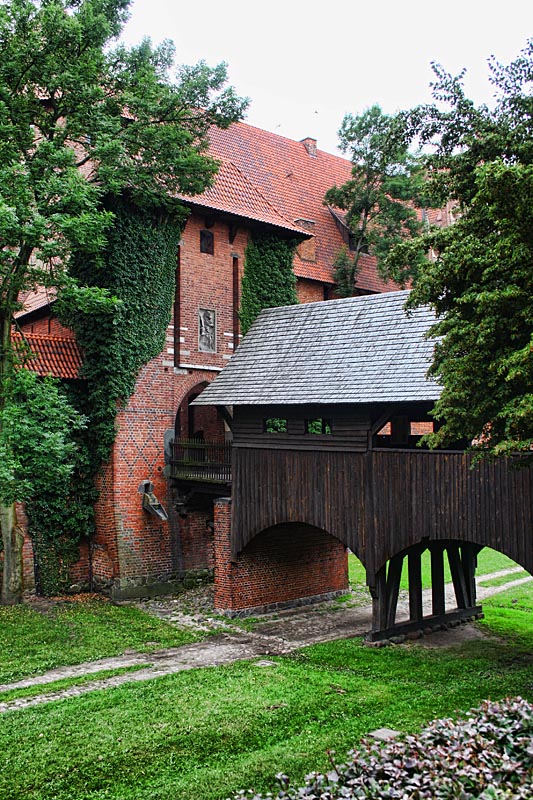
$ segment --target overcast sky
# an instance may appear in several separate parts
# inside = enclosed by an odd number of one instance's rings
[[[513,59],[533,35],[533,2],[529,0],[426,0],[365,0],[339,0],[319,3],[314,0],[186,0],[133,0],[130,19],[122,39],[131,46],[147,35],[156,44],[169,37],[176,45],[178,63],[193,64],[202,59],[213,65],[224,60],[228,65],[229,78],[239,94],[251,98],[246,122],[297,140],[310,136],[316,138],[321,149],[337,153],[337,132],[345,113],[358,113],[376,102],[388,113],[430,100],[431,61],[437,61],[454,74],[467,67],[466,89],[476,102],[489,102],[493,91],[488,81],[487,58],[492,54],[504,64]]]

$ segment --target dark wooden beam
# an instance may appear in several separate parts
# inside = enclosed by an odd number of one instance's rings
[[[386,586],[386,627],[389,628],[393,627],[395,623],[401,575],[404,559],[404,554],[393,557],[389,562]]]
[[[433,543],[430,548],[431,562],[432,605],[432,609],[433,615],[443,615],[445,612],[445,590],[444,567],[444,547],[438,543]]]
[[[369,585],[370,592],[372,597],[372,631],[377,632],[386,628],[387,611],[386,600],[386,564],[373,576],[372,581]]]
[[[421,621],[423,617],[422,577],[421,566],[421,560],[422,548],[418,547],[413,547],[408,552],[408,566],[409,588],[409,609],[411,621]]]
[[[468,593],[463,565],[458,544],[450,541],[446,546],[452,579],[458,608],[467,608],[471,605]]]
[[[216,406],[217,411],[227,424],[231,431],[233,431],[233,418],[231,414],[226,406]]]

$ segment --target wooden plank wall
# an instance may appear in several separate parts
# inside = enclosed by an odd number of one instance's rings
[[[359,452],[263,449],[235,446],[233,467],[233,552],[238,554],[260,530],[285,522],[303,522],[325,530],[336,536],[353,550],[368,569],[375,571],[396,554],[425,538],[432,540],[448,539],[467,541],[502,551],[533,573],[533,470],[511,470],[506,462],[482,463],[471,470],[471,457],[462,453],[390,450]]]
[[[303,406],[266,406],[259,408],[252,406],[234,408],[233,433],[233,445],[240,447],[268,449],[332,450],[365,451],[368,445],[368,433],[370,426],[370,416],[367,412],[355,413],[352,406]],[[331,422],[332,435],[313,435],[305,432],[305,420],[324,418]],[[281,418],[288,420],[288,429],[286,433],[265,433],[263,423],[267,418]]]

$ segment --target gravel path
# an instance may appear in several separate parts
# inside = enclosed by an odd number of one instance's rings
[[[0,702],[0,713],[29,707],[71,697],[77,697],[92,691],[120,686],[128,682],[144,681],[190,669],[219,666],[241,660],[254,660],[258,667],[273,666],[268,656],[283,655],[310,644],[360,636],[370,629],[371,609],[366,596],[355,595],[344,602],[334,601],[265,615],[248,630],[222,618],[212,616],[212,587],[187,592],[178,598],[151,600],[138,604],[145,610],[173,624],[211,632],[210,636],[199,642],[146,654],[127,652],[120,656],[57,669],[13,683],[0,685],[0,692],[50,684],[61,679],[85,677],[94,674],[95,679],[64,689],[34,696]],[[463,625],[425,637],[424,643],[429,647],[448,646],[466,639],[485,637],[485,633],[473,625]],[[511,579],[506,583],[490,587],[477,586],[479,600],[502,591],[533,581],[533,575],[512,580],[513,574],[523,572],[520,567],[482,576],[478,579],[483,582],[505,576]],[[119,669],[138,666],[137,670],[102,679],[95,676],[101,671]],[[400,598],[399,610],[404,616],[408,615],[405,598]],[[450,598],[454,591],[449,586]]]

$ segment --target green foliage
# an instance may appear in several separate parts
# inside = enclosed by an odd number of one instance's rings
[[[339,297],[351,297],[354,292],[357,277],[359,270],[358,257],[355,255],[350,254],[347,247],[343,246],[337,255],[333,263],[334,273],[334,279],[337,286],[336,292]]]
[[[351,232],[351,254],[341,250],[335,263],[341,296],[353,295],[361,255],[370,252],[376,257],[380,274],[401,281],[403,276],[387,269],[386,257],[393,246],[415,235],[420,229],[414,205],[423,203],[424,179],[420,158],[409,151],[406,125],[402,115],[389,116],[383,113],[379,106],[373,106],[358,116],[346,115],[339,131],[342,152],[350,153],[352,164],[352,178],[340,187],[334,186],[326,194],[324,203],[344,211],[346,222]]]
[[[74,264],[85,258],[98,273],[102,271],[114,221],[115,204],[125,198],[150,216],[154,207],[176,219],[184,218],[177,195],[201,193],[212,181],[218,165],[207,153],[207,135],[210,125],[227,126],[241,117],[247,101],[238,98],[231,88],[225,88],[226,70],[224,63],[212,69],[204,63],[180,69],[176,80],[171,77],[174,49],[169,41],[154,49],[147,39],[135,48],[111,47],[127,16],[130,0],[15,0],[0,4],[0,236],[3,246],[0,251],[0,408],[8,395],[15,361],[10,337],[13,312],[17,310],[20,293],[37,285],[68,288],[71,302],[74,290],[68,268],[73,255]],[[108,305],[107,332],[120,313],[103,293],[77,288],[77,299],[83,306]],[[4,541],[12,534],[1,525]],[[98,278],[88,284],[100,285]],[[151,352],[151,336],[146,350]],[[134,358],[127,368],[133,370]]]
[[[459,219],[448,229],[429,230],[425,235],[396,250],[392,258],[397,269],[431,250],[436,256],[418,273],[410,305],[429,304],[439,318],[431,333],[436,339],[435,355],[430,372],[444,387],[434,415],[443,423],[429,441],[435,446],[466,438],[474,443],[474,449],[481,455],[495,456],[520,451],[529,456],[533,441],[533,99],[530,88],[533,77],[533,40],[520,56],[507,67],[490,61],[491,77],[497,93],[496,108],[476,107],[464,94],[461,75],[455,79],[435,65],[434,95],[439,104],[415,109],[407,117],[413,133],[431,150],[426,160],[432,179],[431,189],[437,201],[454,203]]]
[[[277,771],[289,772],[298,786],[312,770],[328,771],[327,750],[333,748],[342,755],[371,730],[386,726],[414,734],[430,719],[449,716],[479,703],[488,696],[498,699],[519,694],[531,700],[531,626],[528,644],[509,643],[503,638],[464,642],[454,647],[433,649],[418,645],[375,649],[362,646],[360,640],[337,641],[303,649],[291,656],[276,658],[274,667],[264,668],[244,662],[216,668],[194,669],[170,676],[4,714],[0,734],[0,796],[6,800],[49,800],[51,792],[56,800],[93,800],[104,792],[107,800],[135,800],[144,796],[156,800],[222,799],[246,785],[266,794]],[[61,647],[69,658],[80,644],[90,650],[92,627],[73,623],[80,610],[70,612],[56,647],[54,627],[47,627],[54,614],[44,616],[35,654],[31,637],[25,630],[24,651],[17,638],[17,616],[31,612],[36,627],[38,614],[24,607],[0,610],[0,627],[10,620],[1,659],[9,661],[12,642],[22,660],[10,659],[14,670],[21,665],[36,669],[38,652],[45,661],[48,653],[44,640],[49,637],[52,662],[58,663]],[[128,612],[136,609],[108,605],[110,638],[126,640],[130,627]],[[105,624],[95,625],[94,658],[106,652]],[[143,641],[162,641],[155,632]]]
[[[99,256],[102,266],[88,258],[76,257],[71,263],[70,270],[80,283],[106,290],[107,296],[103,301],[80,306],[78,291],[64,292],[57,306],[61,320],[74,331],[84,354],[81,377],[86,380],[85,386],[72,389],[76,404],[88,418],[89,423],[83,437],[86,462],[83,479],[86,490],[84,499],[91,507],[93,499],[92,480],[101,463],[108,459],[115,436],[115,419],[118,410],[132,394],[140,368],[160,353],[163,348],[173,300],[177,249],[181,232],[181,219],[140,210],[124,203],[113,203],[114,225],[108,236],[107,248]]]
[[[0,414],[0,475],[1,501],[7,505],[17,501],[25,501],[40,587],[44,593],[54,593],[64,588],[69,565],[78,558],[76,519],[70,512],[71,481],[78,450],[74,437],[84,428],[84,419],[70,404],[58,381],[49,378],[41,379],[35,373],[19,368],[10,383],[9,395]]]
[[[0,684],[14,682],[55,668],[119,655],[128,650],[148,652],[167,647],[176,647],[196,640],[198,635],[162,621],[132,606],[114,604],[106,600],[93,599],[85,602],[74,601],[55,603],[45,613],[29,605],[0,608],[0,625],[6,645],[0,651]]]
[[[272,234],[256,233],[248,243],[245,254],[245,266],[242,284],[241,306],[239,316],[243,335],[247,332],[260,311],[265,308],[296,304],[298,301],[295,288],[296,281],[293,270],[293,259],[297,241],[281,239]]]
[[[463,720],[437,719],[415,736],[385,744],[364,740],[359,749],[351,751],[347,764],[337,765],[327,774],[313,773],[307,777],[304,788],[293,787],[286,775],[277,776],[282,787],[277,796],[280,800],[293,800],[309,797],[326,800],[365,798],[381,799],[413,797],[480,798],[487,799],[528,797],[533,779],[533,752],[531,746],[533,731],[533,705],[519,697],[499,702],[485,701],[479,708],[470,710]],[[249,797],[253,800],[262,800],[264,795],[238,793],[235,798]]]
[[[265,433],[287,433],[287,419],[279,418],[267,418],[264,423]]]

